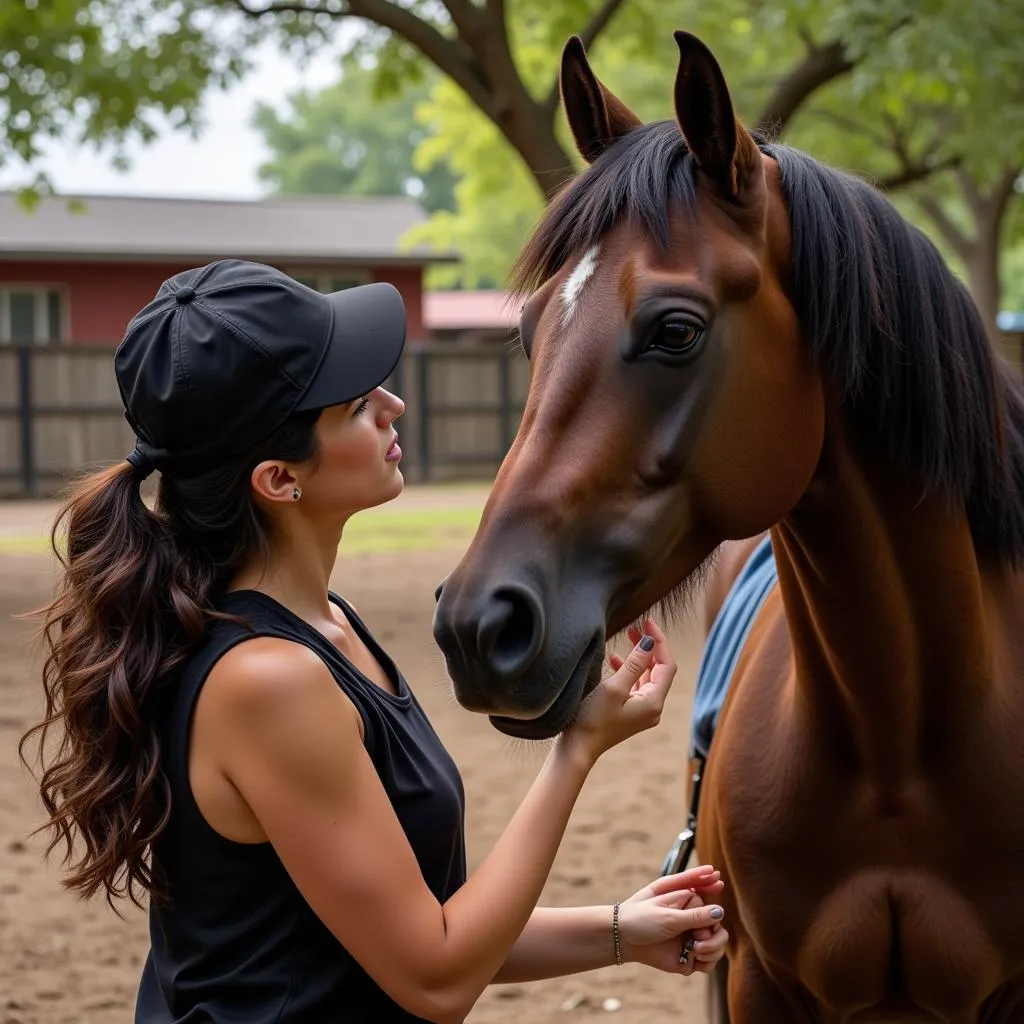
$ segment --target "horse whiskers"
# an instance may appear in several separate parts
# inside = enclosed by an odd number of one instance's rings
[[[716,548],[680,583],[656,604],[653,610],[655,619],[670,624],[680,624],[692,615],[696,601],[700,598],[717,564],[720,548]]]

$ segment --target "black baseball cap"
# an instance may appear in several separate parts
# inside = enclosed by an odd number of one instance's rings
[[[128,420],[138,439],[133,465],[145,472],[155,468],[185,476],[199,474],[245,452],[283,424],[293,413],[342,404],[366,394],[384,382],[398,363],[406,337],[406,314],[399,291],[388,283],[373,283],[330,294],[318,293],[271,266],[240,260],[224,260],[177,274],[163,283],[154,299],[132,319],[114,356],[116,378]]]

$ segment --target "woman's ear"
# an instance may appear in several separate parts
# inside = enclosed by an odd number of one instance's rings
[[[253,469],[250,480],[253,490],[258,498],[270,502],[284,502],[291,503],[295,500],[295,493],[298,488],[297,479],[292,471],[285,463],[272,460],[267,460],[260,463]]]

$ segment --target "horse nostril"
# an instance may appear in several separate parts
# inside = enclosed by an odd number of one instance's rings
[[[434,591],[435,603],[439,602],[443,593],[445,585],[447,581],[447,577],[445,577],[437,586]]]
[[[537,598],[528,589],[517,587],[503,587],[495,591],[479,623],[478,632],[479,652],[487,668],[497,676],[508,679],[523,674],[538,656],[544,639],[544,621],[542,608]]]

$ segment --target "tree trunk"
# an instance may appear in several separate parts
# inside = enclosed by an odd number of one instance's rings
[[[463,16],[459,23],[460,35],[473,53],[488,94],[488,102],[478,105],[520,155],[546,200],[550,199],[576,172],[573,162],[560,143],[556,134],[557,105],[534,99],[528,90],[513,56],[503,9],[495,6],[463,8],[448,0],[449,10],[462,10]],[[587,28],[596,36],[623,0],[606,0],[596,22]]]
[[[999,225],[982,222],[975,226],[975,236],[969,249],[963,256],[969,289],[982,317],[990,337],[995,341],[1000,340],[1000,333],[996,325],[1000,301],[999,260],[1000,248]]]
[[[997,343],[1001,343],[1001,333],[996,324],[1000,298],[999,261],[1002,228],[1020,169],[1017,165],[1006,168],[990,188],[982,189],[965,168],[960,166],[956,171],[962,195],[971,214],[973,231],[968,235],[950,218],[934,196],[918,196],[918,205],[931,220],[963,263],[968,277],[968,285],[990,337]]]
[[[545,199],[549,199],[575,176],[576,169],[572,160],[557,138],[554,123],[545,120],[544,111],[538,107],[533,111],[525,111],[498,125],[510,143],[520,155],[533,176]]]

